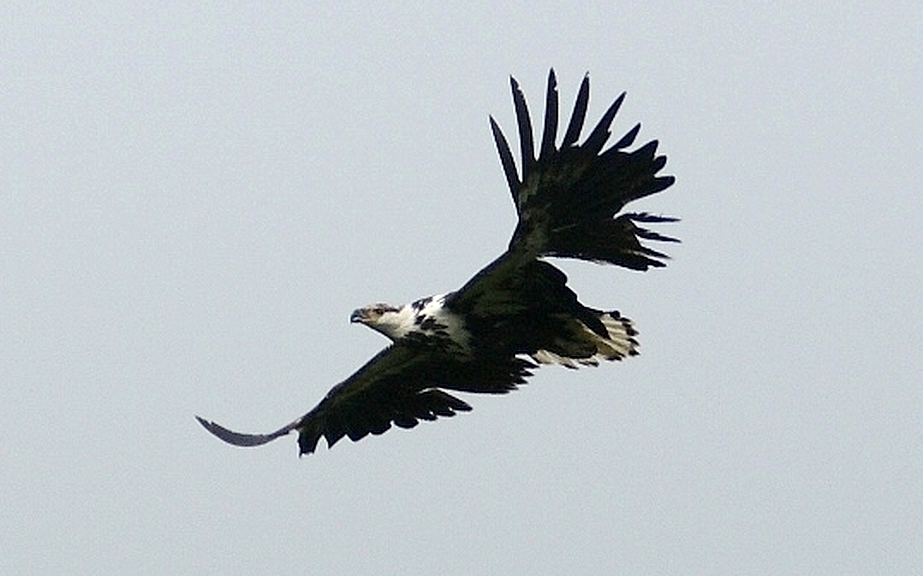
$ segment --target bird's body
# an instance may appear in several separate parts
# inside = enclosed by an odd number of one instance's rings
[[[364,324],[388,337],[394,342],[405,338],[430,339],[440,339],[455,345],[458,352],[463,353],[470,351],[470,334],[464,324],[464,319],[446,307],[445,302],[451,293],[422,298],[411,303],[398,307],[382,303],[375,304],[355,311],[351,316],[351,321]]]
[[[608,129],[625,94],[615,101],[583,144],[577,144],[586,113],[590,83],[584,77],[569,125],[560,146],[556,145],[558,106],[554,71],[549,76],[543,137],[536,159],[528,110],[515,79],[512,83],[522,154],[522,176],[518,172],[506,139],[491,117],[491,127],[519,219],[507,251],[454,292],[423,298],[399,307],[381,303],[354,310],[350,321],[362,323],[388,337],[393,342],[347,379],[334,387],[312,411],[272,433],[263,435],[241,434],[200,418],[204,427],[220,438],[238,446],[256,446],[297,430],[301,454],[313,452],[322,435],[330,447],[345,435],[355,441],[370,433],[379,435],[393,425],[408,428],[422,421],[470,410],[470,405],[445,391],[503,394],[522,384],[540,364],[554,363],[573,368],[637,354],[636,332],[631,321],[614,311],[601,311],[583,305],[566,283],[566,275],[544,259],[553,256],[613,264],[637,270],[663,266],[666,256],[642,244],[641,240],[676,241],[638,226],[645,223],[671,222],[676,219],[641,213],[619,213],[626,203],[659,192],[673,184],[672,176],[656,176],[667,160],[656,154],[656,140],[628,153],[641,125],[636,126],[610,148],[602,150],[610,134]]]

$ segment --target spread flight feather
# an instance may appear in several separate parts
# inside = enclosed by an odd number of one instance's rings
[[[490,127],[519,219],[507,250],[455,292],[422,299],[401,307],[378,303],[352,312],[351,321],[364,324],[387,336],[392,342],[345,381],[335,385],[312,411],[272,433],[260,435],[237,433],[197,416],[198,421],[218,438],[238,446],[258,446],[297,430],[300,454],[312,453],[323,436],[329,448],[345,436],[356,441],[370,434],[381,434],[393,425],[411,429],[421,420],[433,420],[471,409],[470,405],[446,391],[501,394],[518,388],[540,364],[553,363],[573,368],[637,354],[636,332],[631,321],[615,311],[603,311],[584,306],[567,284],[565,274],[542,258],[561,257],[613,264],[640,271],[665,266],[666,255],[642,243],[647,240],[670,242],[678,241],[641,226],[677,220],[646,213],[620,213],[627,203],[664,190],[675,182],[673,176],[657,176],[667,159],[656,155],[656,140],[628,152],[639,132],[639,123],[608,149],[603,149],[611,134],[610,126],[626,94],[615,100],[583,143],[578,144],[587,112],[590,80],[584,76],[564,137],[557,147],[558,109],[557,83],[553,69],[549,74],[542,136],[537,159],[528,107],[516,79],[510,79],[520,144],[521,173],[499,124],[491,116]]]

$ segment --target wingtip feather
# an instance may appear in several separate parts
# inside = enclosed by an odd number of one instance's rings
[[[586,117],[589,95],[589,74],[587,73],[582,80],[568,127],[561,145],[562,150],[575,144],[579,138]]]
[[[532,166],[535,162],[534,143],[530,117],[525,97],[518,83],[515,78],[511,76],[511,87],[518,127],[520,142],[520,148],[523,167],[523,181],[527,179]]]
[[[542,160],[549,158],[555,153],[555,140],[556,140],[559,109],[556,77],[553,68],[549,72],[546,97],[545,116],[542,138],[539,155],[539,159]]]
[[[200,424],[208,431],[215,436],[225,442],[240,447],[253,447],[263,445],[289,433],[298,427],[300,420],[291,423],[269,434],[249,434],[232,431],[212,421],[209,421],[196,415],[195,417]]]

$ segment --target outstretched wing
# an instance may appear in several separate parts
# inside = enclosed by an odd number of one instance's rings
[[[656,156],[657,141],[652,141],[633,151],[628,151],[641,129],[639,123],[608,149],[602,150],[611,135],[610,126],[625,97],[625,92],[613,102],[583,143],[578,145],[585,119],[589,97],[589,78],[584,76],[571,118],[560,146],[556,146],[558,121],[558,99],[556,78],[552,69],[549,74],[543,132],[538,158],[535,157],[532,128],[527,104],[516,80],[510,79],[518,127],[522,164],[521,177],[507,140],[492,116],[490,124],[506,178],[519,218],[518,224],[510,243],[510,251],[520,251],[535,256],[556,256],[610,263],[638,270],[664,266],[666,255],[642,244],[641,240],[678,241],[643,228],[637,224],[671,222],[677,219],[643,213],[627,213],[616,216],[630,202],[660,192],[675,183],[673,176],[657,176],[666,163],[666,156]]]
[[[300,454],[313,453],[320,438],[324,437],[329,448],[345,436],[356,442],[369,434],[381,434],[394,426],[411,429],[422,420],[434,420],[440,417],[452,417],[456,412],[471,411],[471,406],[443,389],[487,393],[505,393],[524,383],[534,365],[523,359],[506,356],[461,356],[449,353],[436,346],[410,341],[399,341],[374,357],[348,379],[332,388],[316,407],[299,419],[269,434],[246,434],[235,432],[197,416],[198,421],[215,436],[233,445],[248,447],[261,445],[294,431],[299,433]]]

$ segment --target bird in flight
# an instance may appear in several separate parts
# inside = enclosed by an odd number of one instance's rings
[[[625,96],[624,92],[611,104],[584,142],[579,143],[589,100],[589,78],[584,76],[563,138],[558,145],[558,92],[554,70],[549,71],[543,130],[537,158],[527,103],[515,78],[510,81],[518,127],[521,161],[520,173],[507,140],[492,116],[489,123],[519,220],[506,251],[454,292],[424,298],[405,305],[373,304],[354,311],[349,320],[368,326],[389,338],[391,343],[346,380],[334,386],[314,408],[296,420],[268,434],[242,434],[197,416],[197,420],[211,433],[233,446],[259,446],[297,430],[300,455],[312,453],[323,436],[329,448],[345,436],[356,442],[369,434],[382,434],[393,426],[412,428],[422,420],[433,420],[472,410],[468,403],[448,392],[503,394],[518,388],[543,363],[574,368],[638,354],[633,322],[616,311],[603,311],[584,306],[566,283],[566,275],[545,259],[551,256],[612,264],[640,271],[663,266],[667,256],[642,241],[678,242],[643,226],[678,220],[644,212],[620,213],[627,203],[662,191],[674,183],[673,176],[658,176],[667,159],[656,154],[656,140],[629,151],[640,129],[639,123],[609,148],[610,126]]]

